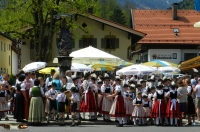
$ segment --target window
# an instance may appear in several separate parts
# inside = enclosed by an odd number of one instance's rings
[[[148,54],[144,54],[142,57],[142,62],[145,63],[143,62],[148,62]]]
[[[115,38],[102,38],[101,41],[101,48],[108,49],[114,49],[119,48],[119,39]]]
[[[9,55],[9,57],[9,65],[10,67],[10,63],[11,59]]]
[[[96,48],[97,46],[97,39],[92,37],[84,37],[80,40],[79,41],[79,48],[85,48],[91,46]]]
[[[4,52],[6,52],[6,43],[4,43]]]
[[[3,51],[3,42],[1,40],[1,51]]]
[[[184,61],[186,61],[195,57],[197,57],[197,53],[184,53]]]
[[[173,53],[172,56],[173,59],[177,59],[177,53]]]

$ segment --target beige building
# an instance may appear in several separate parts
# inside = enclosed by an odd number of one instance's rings
[[[135,62],[134,58],[132,58],[132,49],[131,45],[135,44],[137,42],[145,36],[145,34],[141,32],[135,30],[107,20],[90,14],[86,17],[80,15],[76,17],[75,18],[75,22],[80,25],[86,30],[84,31],[88,31],[89,35],[85,35],[87,34],[83,31],[84,30],[78,29],[73,30],[73,33],[76,39],[74,41],[73,47],[73,51],[90,46],[92,46],[99,49],[107,52],[120,58],[124,60],[129,61]],[[30,57],[34,55],[34,51],[32,51],[31,47],[29,42],[25,40],[26,44],[22,46],[21,58],[22,62],[22,67],[31,62],[35,59]],[[53,64],[53,58],[54,58],[58,56],[56,44],[57,36],[58,33],[55,33],[54,35],[52,47],[52,52],[49,58],[48,66],[53,66],[57,64]]]
[[[15,51],[13,47],[12,47],[14,40],[12,38],[5,34],[0,32],[0,61],[1,59],[0,68],[0,74],[4,73],[11,74],[9,75],[13,74],[15,75],[18,71],[18,60],[17,58],[18,54],[16,50]]]

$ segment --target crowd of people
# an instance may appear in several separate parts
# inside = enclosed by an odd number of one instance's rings
[[[45,121],[49,122],[51,120],[57,120],[61,126],[65,125],[64,120],[71,118],[72,122],[71,126],[75,126],[81,124],[81,120],[85,120],[85,113],[89,113],[89,120],[95,121],[100,116],[102,116],[105,122],[111,122],[111,117],[115,117],[115,122],[118,122],[117,127],[122,127],[129,124],[138,125],[146,125],[153,124],[157,126],[183,126],[182,120],[186,115],[189,122],[185,125],[191,125],[196,120],[200,120],[200,79],[198,74],[194,74],[192,78],[188,75],[177,78],[168,78],[166,77],[160,78],[154,75],[150,75],[147,80],[145,80],[136,76],[122,76],[124,75],[117,76],[113,79],[106,73],[97,76],[95,73],[84,72],[83,78],[79,78],[72,74],[70,70],[66,71],[66,76],[60,77],[59,73],[52,69],[49,77],[44,81],[42,77],[36,77],[36,73],[25,73],[21,70],[16,76],[16,84],[13,86],[9,86],[8,75],[4,74],[0,83],[0,119],[5,118],[5,120],[9,120],[7,114],[13,114],[17,122],[29,122],[38,124]]]

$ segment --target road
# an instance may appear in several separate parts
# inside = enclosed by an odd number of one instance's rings
[[[143,127],[135,126],[125,126],[120,128],[116,127],[113,125],[85,125],[76,127],[64,126],[62,127],[58,126],[45,126],[35,127],[31,126],[26,129],[22,130],[6,130],[2,128],[0,128],[0,132],[123,132],[121,131],[126,132],[155,132],[159,131],[166,132],[172,131],[179,132],[199,132],[199,126],[185,127],[165,127],[147,126],[141,126]]]

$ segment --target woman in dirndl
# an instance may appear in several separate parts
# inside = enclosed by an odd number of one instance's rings
[[[29,89],[34,86],[34,83],[32,79],[31,78],[31,73],[25,73],[25,78],[24,82],[26,90],[25,90],[28,101],[25,101],[24,99],[24,106],[25,104],[24,109],[25,107],[24,112],[24,117],[27,121],[28,120],[29,110],[30,102],[29,93]]]
[[[163,89],[164,85],[163,87],[162,82],[159,82],[157,87],[157,91],[156,91],[153,96],[154,98],[154,102],[155,100],[150,116],[152,118],[156,118],[156,125],[159,126],[159,125],[162,126],[163,124],[162,120],[164,117],[166,122],[168,125],[168,121],[166,117],[165,119],[166,115],[166,106],[165,93]]]
[[[4,116],[6,121],[7,119],[8,121],[8,117],[5,117],[5,112],[8,112],[10,109],[6,100],[5,91],[6,91],[6,87],[4,86],[6,86],[4,82],[0,82],[0,121]]]
[[[95,87],[93,91],[94,96],[95,96],[96,105],[98,108],[98,89],[96,83],[96,79],[97,77],[95,73],[94,72],[91,76],[91,80],[93,84]],[[94,117],[92,117],[93,120],[97,120],[97,112],[98,111],[94,112]]]
[[[25,77],[25,75],[21,74],[18,79],[17,83],[16,84],[16,93],[14,109],[14,120],[15,118],[17,122],[24,122],[24,108],[25,110],[24,105],[25,104],[21,102],[24,102],[24,99],[27,103],[28,101],[28,97],[26,96],[25,87],[24,81]]]
[[[169,87],[171,87],[171,90],[168,92],[167,92],[165,96],[168,98],[169,98],[168,103],[166,109],[166,117],[169,118],[170,118],[170,125],[173,126],[173,125],[176,126],[178,125],[177,122],[181,115],[180,110],[179,104],[178,103],[177,98],[183,96],[179,93],[181,92],[176,91],[176,88],[178,88],[178,86],[174,84],[173,84]],[[172,123],[175,122],[175,124]]]
[[[95,97],[93,93],[93,92],[95,88],[95,84],[94,86],[92,82],[88,82],[87,80],[84,80],[82,85],[85,90],[84,101],[83,99],[80,107],[80,111],[85,113],[88,112],[89,112],[89,120],[92,120],[92,116],[93,112],[97,112],[97,107]]]
[[[126,116],[126,107],[123,95],[123,90],[120,84],[121,81],[118,77],[115,81],[115,86],[116,84],[114,94],[110,95],[107,96],[108,99],[113,99],[113,97],[115,97],[114,102],[112,104],[111,109],[109,113],[112,117],[117,117],[117,118],[119,122],[120,123],[116,126],[119,127],[123,127],[122,118]]]
[[[103,97],[100,108],[101,108],[101,109],[100,113],[103,114],[104,118],[104,121],[108,122],[112,121],[110,119],[110,117],[109,113],[113,102],[113,98],[109,98],[106,96],[111,95],[112,95],[113,91],[113,88],[110,83],[110,79],[109,76],[105,76],[104,79],[104,83],[101,88],[101,91],[103,95]]]
[[[30,104],[29,115],[28,122],[39,124],[44,121],[45,121],[46,117],[45,118],[44,107],[42,97],[44,97],[44,92],[42,88],[40,86],[39,88],[40,81],[37,79],[35,79],[34,83],[34,87],[30,88],[29,95],[31,99]]]

